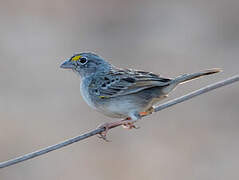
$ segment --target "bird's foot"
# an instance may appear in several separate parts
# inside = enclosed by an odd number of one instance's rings
[[[128,129],[138,129],[141,127],[135,126],[134,122],[131,121],[133,120],[129,117],[124,120],[122,120],[123,124],[122,125],[123,128]]]
[[[104,128],[104,131],[100,133],[99,133],[98,137],[101,138],[107,142],[111,142],[107,139],[107,134],[109,130],[110,129],[114,127],[122,125],[124,127],[122,128],[129,129],[139,129],[139,127],[134,125],[134,122],[136,121],[131,121],[133,120],[129,117],[123,120],[118,121],[109,123],[105,123],[97,127],[100,128]]]
[[[104,131],[99,133],[97,137],[100,138],[101,138],[107,142],[109,142],[109,141],[106,137],[106,136],[108,132],[110,127],[110,123],[105,123],[97,127],[100,128],[104,128]]]
[[[98,137],[103,139],[104,140],[108,142],[110,142],[106,137],[109,130],[110,129],[114,127],[119,126],[124,124],[124,123],[123,121],[125,120],[123,120],[118,121],[109,123],[105,123],[97,127],[100,128],[104,128],[104,131],[98,134],[100,135]]]

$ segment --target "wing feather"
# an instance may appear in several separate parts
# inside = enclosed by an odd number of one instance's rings
[[[158,75],[151,73],[152,72],[137,71],[129,69],[119,69],[113,68],[109,73],[105,74],[99,75],[92,81],[90,85],[92,90],[101,98],[108,98],[126,95],[138,92],[148,88],[165,86],[168,85],[171,80],[167,78],[163,78]]]

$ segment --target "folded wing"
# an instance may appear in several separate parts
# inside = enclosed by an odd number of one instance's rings
[[[101,75],[96,78],[91,84],[91,89],[93,89],[95,95],[96,94],[101,98],[109,98],[136,93],[145,89],[155,87],[160,87],[168,85],[171,80],[171,79],[159,77],[160,76],[149,72],[130,70],[132,69],[113,69],[106,75]]]

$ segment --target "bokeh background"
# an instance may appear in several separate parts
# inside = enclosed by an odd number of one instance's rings
[[[50,145],[68,138],[76,136],[101,124],[113,120],[100,114],[89,108],[80,96],[80,79],[75,74],[58,68],[61,62],[76,52],[91,51],[97,53],[114,64],[121,67],[131,67],[159,73],[167,77],[174,77],[181,74],[198,71],[209,68],[218,67],[225,69],[222,73],[197,80],[181,86],[171,93],[169,100],[209,84],[239,73],[239,0],[204,0],[200,1],[142,0],[22,0],[0,0],[0,153],[0,162]],[[238,165],[239,159],[239,87],[238,83],[214,91],[155,114],[139,122],[140,129],[129,131],[122,128],[117,128],[111,131],[108,137],[113,142],[107,143],[94,137],[40,157],[0,170],[0,180],[28,180],[57,179],[118,180],[133,179],[142,180],[146,179],[155,180],[223,180],[227,179],[234,180],[239,179]]]

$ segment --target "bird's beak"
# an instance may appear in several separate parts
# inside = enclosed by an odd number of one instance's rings
[[[60,67],[60,68],[67,69],[73,69],[75,66],[71,61],[67,60],[61,64]]]

